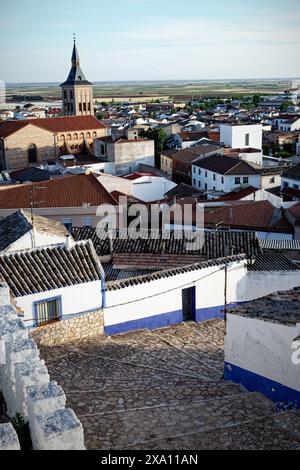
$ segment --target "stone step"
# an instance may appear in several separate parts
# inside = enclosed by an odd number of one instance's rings
[[[102,384],[96,389],[90,389],[87,385],[86,389],[81,383],[76,389],[69,390],[64,388],[68,401],[68,406],[75,410],[77,415],[81,415],[98,412],[108,412],[112,410],[121,411],[134,408],[150,407],[165,404],[165,405],[186,404],[195,401],[211,399],[219,399],[223,397],[236,395],[245,393],[238,385],[228,382],[223,382],[218,384],[200,385],[194,385],[190,383],[174,386],[170,388],[154,387],[150,384],[147,389],[139,389],[135,384],[131,384],[131,388],[127,390],[121,389],[119,387],[103,389]],[[87,395],[89,398],[89,405],[87,408],[86,399]]]
[[[148,362],[151,358],[157,363],[165,363],[168,369],[180,373],[190,374],[198,377],[210,380],[221,378],[223,374],[223,363],[218,365],[218,369],[214,368],[212,363],[213,371],[209,365],[209,361],[214,362],[207,355],[203,356],[205,362],[201,360],[201,354],[196,352],[194,354],[198,357],[198,361],[190,354],[182,349],[182,345],[176,342],[176,338],[173,342],[179,349],[174,350],[174,345],[172,345],[172,334],[170,334],[169,339],[171,343],[166,342],[167,337],[166,336],[165,330],[146,331],[146,330],[136,335],[134,339],[132,337],[128,338],[126,336],[120,337],[116,337],[112,340],[119,344],[129,343],[136,347],[137,356],[140,358],[140,353],[141,349],[148,354]],[[196,350],[197,346],[195,343],[194,347]]]
[[[295,420],[290,413],[284,415],[261,419],[230,427],[217,429],[200,433],[193,433],[165,439],[159,439],[129,446],[128,449],[143,450],[157,450],[164,449],[165,451],[174,449],[187,451],[198,450],[300,450],[300,436],[296,434],[292,428],[283,428],[277,425],[278,420],[286,419],[287,422]]]
[[[187,403],[183,402],[178,405],[159,405],[155,407],[144,407],[140,409],[129,409],[123,412],[99,413],[92,413],[88,415],[78,415],[84,427],[94,437],[88,448],[109,449],[124,449],[131,445],[136,448],[138,443],[161,438],[167,438],[193,432],[205,432],[220,427],[231,426],[237,423],[242,423],[248,420],[273,415],[273,404],[258,393],[240,393],[236,395],[204,400],[195,400]]]

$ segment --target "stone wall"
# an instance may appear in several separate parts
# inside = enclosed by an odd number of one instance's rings
[[[28,335],[28,331],[21,320],[16,314],[15,308],[11,305],[8,290],[4,299],[4,288],[0,290],[1,295],[0,318],[0,389],[5,399],[7,410],[7,414],[11,419],[19,413],[29,424],[33,449],[42,450],[77,450],[84,449],[84,438],[82,425],[72,410],[66,407],[66,397],[61,387],[55,382],[50,380],[49,374],[44,361],[40,359],[37,345]],[[0,433],[0,449],[18,449],[18,442],[11,426],[1,426]]]
[[[67,320],[60,321],[33,329],[30,334],[35,341],[40,344],[49,346],[63,344],[75,340],[99,335],[103,333],[103,311],[97,311]]]

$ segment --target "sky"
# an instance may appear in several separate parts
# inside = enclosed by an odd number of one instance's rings
[[[87,78],[92,81],[173,80],[189,80],[300,77],[300,15],[299,0],[77,0],[0,0],[0,80],[7,82],[63,82],[69,73],[73,39],[75,31],[83,70]]]

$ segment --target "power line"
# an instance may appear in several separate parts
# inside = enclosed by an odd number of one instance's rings
[[[152,298],[171,292],[190,285],[209,277],[212,275],[225,269],[225,263],[224,266],[223,266],[217,270],[201,278],[196,279],[187,283],[165,291],[138,299],[111,306],[107,306],[106,308],[115,308],[121,306],[123,306],[142,301],[148,299]]]

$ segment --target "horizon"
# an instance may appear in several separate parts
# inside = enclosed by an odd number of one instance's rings
[[[252,0],[251,5],[239,0],[228,0],[225,5],[221,0],[212,0],[209,4],[195,0],[182,4],[181,0],[173,0],[171,10],[169,0],[116,0],[112,8],[109,0],[90,0],[84,5],[78,0],[66,0],[63,4],[58,0],[48,3],[35,0],[2,0],[2,12],[0,20],[2,49],[0,60],[1,79],[9,84],[42,83],[63,83],[69,71],[74,31],[76,35],[82,68],[88,79],[93,82],[193,81],[204,80],[232,80],[275,79],[284,75],[292,78],[300,76],[300,64],[296,59],[300,54],[300,35],[299,31],[300,15],[298,0],[286,0],[284,7],[279,0]]]

